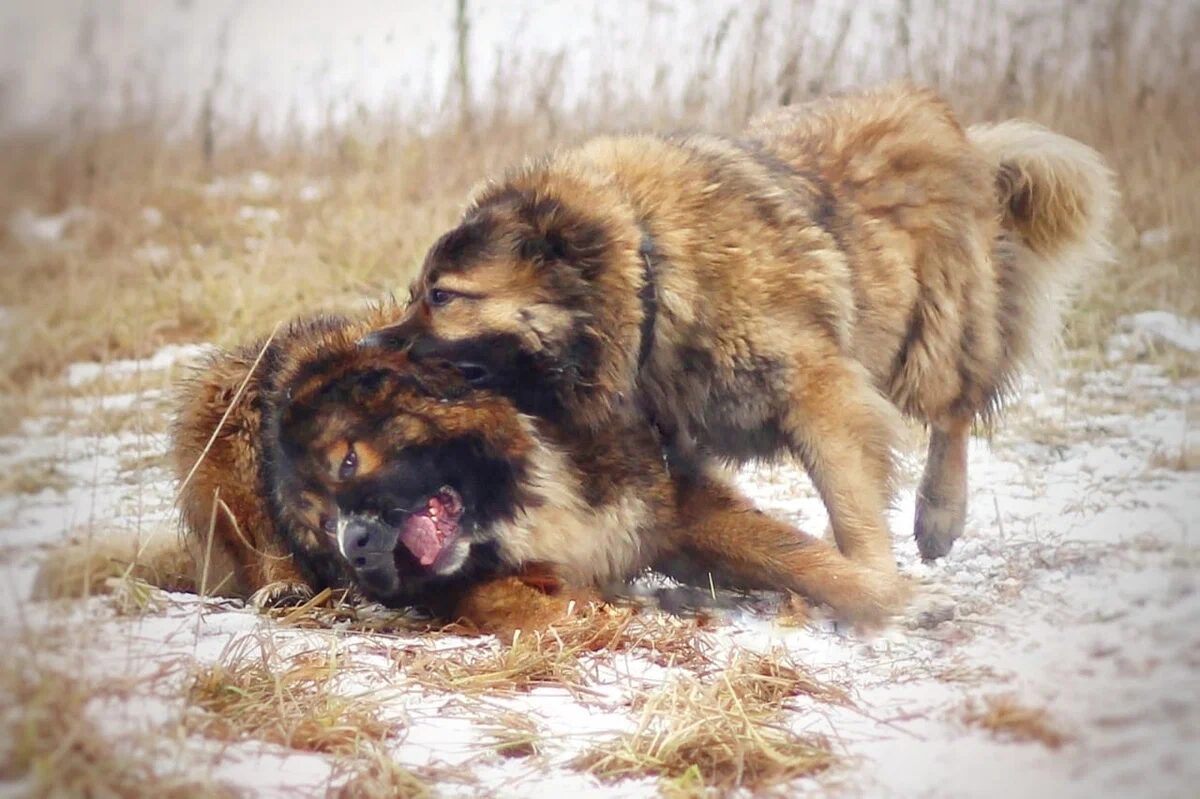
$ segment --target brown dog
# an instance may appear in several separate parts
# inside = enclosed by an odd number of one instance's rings
[[[366,343],[408,350],[414,358],[450,358],[477,384],[511,397],[522,411],[600,438],[643,419],[661,430],[676,460],[702,472],[710,458],[739,462],[791,454],[802,460],[827,506],[837,543],[845,554],[890,576],[896,571],[884,515],[891,495],[893,449],[902,414],[927,422],[933,431],[914,527],[924,557],[944,556],[963,529],[966,509],[966,446],[972,423],[989,423],[1037,346],[1056,334],[1056,296],[1078,266],[1103,258],[1114,193],[1111,175],[1094,150],[1029,123],[1013,122],[964,130],[944,103],[928,91],[896,86],[775,111],[755,122],[742,142],[702,135],[672,138],[645,135],[601,138],[517,169],[477,193],[460,223],[433,246],[413,287],[413,302],[401,323],[368,338]],[[740,543],[730,538],[724,551],[735,557]]]

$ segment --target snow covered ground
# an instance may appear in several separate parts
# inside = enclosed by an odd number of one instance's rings
[[[848,692],[850,704],[836,704],[805,696],[789,700],[785,718],[791,729],[826,736],[840,760],[830,769],[780,790],[877,797],[1126,796],[1192,797],[1200,780],[1200,512],[1200,379],[1170,377],[1156,364],[1135,360],[1147,335],[1187,351],[1195,321],[1129,320],[1102,371],[1062,371],[1052,384],[1032,382],[992,441],[974,440],[971,449],[971,511],[966,535],[943,562],[922,565],[909,535],[921,453],[914,447],[893,519],[903,569],[923,585],[918,606],[890,629],[870,636],[838,628],[818,615],[801,627],[782,624],[757,604],[718,614],[716,624],[696,633],[717,665],[739,651],[774,652]],[[172,530],[172,483],[156,457],[165,446],[161,433],[135,423],[140,412],[162,408],[164,378],[128,393],[87,392],[88,384],[113,371],[79,366],[66,377],[73,396],[0,441],[0,472],[7,474],[0,507],[0,633],[10,657],[100,688],[86,710],[107,737],[149,747],[160,772],[202,773],[254,796],[320,796],[335,792],[347,777],[335,757],[252,740],[218,741],[202,735],[185,695],[199,668],[235,660],[238,652],[271,651],[271,663],[283,670],[319,655],[340,665],[335,690],[376,702],[397,735],[386,744],[392,757],[443,794],[650,796],[663,786],[653,777],[606,784],[569,767],[575,755],[634,726],[638,713],[630,700],[681,672],[637,651],[586,655],[581,690],[567,685],[463,695],[410,677],[418,653],[457,662],[501,651],[496,639],[412,634],[372,635],[288,626],[232,604],[173,594],[140,613],[121,612],[107,597],[74,603],[29,603],[33,572],[50,547],[67,536],[102,535],[114,529]],[[801,470],[746,469],[740,483],[763,507],[817,532],[827,525],[823,508]],[[1037,712],[1044,738],[1004,734],[968,720],[991,700]],[[530,726],[537,754],[505,758],[495,747],[496,728],[511,724],[513,711]],[[157,373],[193,351],[183,347],[134,365],[118,364],[109,379]],[[0,794],[21,794],[26,784],[0,782]],[[0,709],[6,731],[21,703]]]

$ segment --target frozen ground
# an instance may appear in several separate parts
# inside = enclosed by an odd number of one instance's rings
[[[1200,546],[1196,531],[1200,498],[1199,379],[1171,379],[1156,365],[1134,362],[1139,321],[1129,320],[1105,370],[1060,373],[1055,385],[1031,385],[993,441],[974,440],[971,451],[971,512],[966,535],[942,563],[922,565],[909,535],[920,459],[914,449],[893,520],[903,569],[922,583],[924,596],[917,609],[885,633],[865,637],[816,618],[804,627],[786,626],[753,609],[734,610],[702,635],[716,663],[738,650],[781,650],[820,679],[848,689],[852,707],[798,697],[786,712],[793,729],[826,735],[840,757],[838,766],[787,788],[844,796],[1145,796],[1192,797],[1200,780]],[[588,656],[583,691],[551,686],[471,697],[439,691],[408,676],[415,652],[459,660],[499,650],[495,639],[361,634],[287,627],[240,607],[173,594],[144,614],[121,615],[105,597],[71,604],[28,602],[33,570],[52,545],[68,535],[101,535],[112,529],[170,530],[172,484],[155,456],[165,445],[160,433],[138,430],[137,413],[161,408],[163,379],[144,381],[134,394],[87,390],[103,373],[81,366],[69,374],[70,397],[0,442],[0,471],[10,476],[0,499],[0,589],[9,592],[0,621],[9,655],[100,687],[87,710],[112,739],[152,747],[161,771],[201,772],[256,796],[319,796],[334,792],[345,778],[335,758],[253,741],[219,742],[188,731],[185,687],[200,665],[229,661],[232,652],[267,645],[285,662],[334,655],[343,671],[337,690],[378,699],[397,733],[390,754],[445,794],[655,796],[661,785],[652,778],[607,785],[567,767],[575,754],[634,725],[633,695],[669,680],[671,670],[633,653]],[[762,506],[813,530],[825,529],[824,512],[802,472],[782,468],[744,471],[740,481]],[[967,721],[968,711],[998,696],[1037,711],[1066,742],[1056,748],[1036,740],[1011,740]],[[529,757],[501,757],[493,742],[509,710],[530,722],[540,753]],[[139,364],[116,366],[118,383],[141,369],[153,376],[184,348]],[[1188,350],[1195,323],[1167,324],[1155,316],[1148,327],[1183,339],[1171,344]],[[6,730],[21,704],[0,709]],[[0,783],[0,794],[23,793],[18,783]],[[97,419],[120,432],[97,432]]]

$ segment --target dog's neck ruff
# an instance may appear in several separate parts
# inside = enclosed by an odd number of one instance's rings
[[[642,241],[639,247],[639,254],[643,262],[643,282],[638,294],[641,301],[643,314],[640,330],[640,341],[637,365],[639,372],[648,360],[653,346],[658,308],[658,296],[656,284],[655,265],[657,254],[652,235],[643,229]]]

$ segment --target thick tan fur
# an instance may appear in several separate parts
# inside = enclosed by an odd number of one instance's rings
[[[649,136],[603,137],[524,166],[478,191],[460,224],[434,246],[413,289],[415,300],[403,322],[371,340],[410,348],[415,356],[451,357],[468,369],[487,366],[481,382],[512,395],[523,409],[595,432],[637,416],[660,428],[680,458],[742,461],[790,453],[802,459],[827,507],[841,551],[887,575],[896,570],[884,514],[891,497],[893,451],[902,414],[931,427],[930,457],[918,503],[916,538],[925,557],[943,556],[962,530],[966,505],[965,447],[973,422],[989,423],[1041,341],[1055,337],[1058,286],[1108,252],[1105,235],[1114,195],[1111,174],[1088,147],[1025,122],[964,130],[946,104],[930,92],[901,84],[779,110],[753,121],[743,141],[701,135],[676,138]]]

